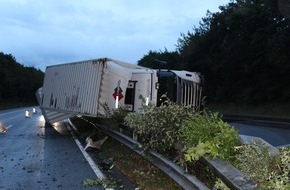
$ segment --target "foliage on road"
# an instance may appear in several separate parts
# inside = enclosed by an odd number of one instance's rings
[[[111,187],[112,189],[116,188],[116,182],[114,182],[114,181],[107,178],[100,179],[96,178],[98,179],[86,179],[83,181],[83,185],[86,187],[98,186],[102,185],[102,186],[110,189]]]

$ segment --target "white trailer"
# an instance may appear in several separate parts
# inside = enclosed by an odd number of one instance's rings
[[[199,73],[185,71],[165,70],[155,70],[107,58],[84,61],[50,66],[46,68],[43,87],[38,90],[36,94],[39,104],[45,119],[50,124],[78,115],[93,117],[105,114],[104,105],[107,105],[109,109],[116,109],[121,106],[130,111],[138,111],[145,99],[145,104],[160,105],[160,96],[166,93],[169,98],[174,101],[183,105],[192,107],[199,111],[201,101],[202,81]]]

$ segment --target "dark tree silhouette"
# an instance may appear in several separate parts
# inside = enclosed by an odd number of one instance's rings
[[[199,27],[194,27],[192,32],[188,32],[180,37],[177,42],[177,49],[175,53],[180,57],[176,58],[179,68],[188,70],[201,72],[205,77],[205,94],[211,102],[236,102],[240,103],[259,104],[271,102],[290,102],[290,18],[283,15],[279,10],[277,0],[233,0],[228,4],[220,7],[220,11],[215,13],[208,12],[201,22]],[[166,60],[166,54],[161,52],[159,56]],[[142,58],[144,60],[152,55],[152,52]]]
[[[38,88],[42,87],[44,77],[44,73],[40,70],[33,67],[26,67],[20,64],[16,61],[15,57],[10,54],[5,54],[2,52],[0,52],[0,99],[1,103],[6,102],[32,103],[36,102],[35,94]]]

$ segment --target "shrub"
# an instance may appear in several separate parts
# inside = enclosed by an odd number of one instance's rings
[[[290,148],[283,148],[279,151],[281,151],[281,155],[273,155],[275,156],[269,154],[269,149],[263,144],[259,141],[254,141],[250,144],[242,145],[239,150],[239,154],[237,155],[237,159],[239,163],[236,168],[240,169],[246,175],[259,184],[259,188],[264,189],[279,189],[283,190],[290,189],[290,180],[289,182],[290,176],[289,170],[290,158]]]
[[[233,161],[235,153],[234,147],[240,145],[238,133],[233,127],[226,123],[222,121],[218,113],[213,113],[205,110],[202,114],[192,114],[183,121],[180,132],[180,140],[181,138],[185,147],[185,159],[188,161],[194,161],[198,160],[201,156],[208,155],[214,158],[219,158],[228,160]]]
[[[109,127],[112,129],[118,129],[120,124],[124,122],[124,119],[128,113],[131,113],[128,111],[123,107],[122,106],[117,109],[110,109],[108,105],[107,104],[103,104],[102,106],[104,110],[104,115],[100,115],[99,119],[99,123]]]
[[[167,154],[173,150],[175,143],[179,140],[178,135],[181,122],[194,110],[188,109],[182,106],[167,100],[166,102],[159,107],[156,107],[151,105],[142,107],[141,113],[132,113],[128,114],[125,118],[125,123],[134,129],[134,133],[138,135],[138,141],[143,144],[143,150],[151,149],[156,150],[161,153]]]

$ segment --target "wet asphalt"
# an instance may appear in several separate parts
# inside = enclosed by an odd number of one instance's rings
[[[6,133],[0,133],[0,190],[43,190],[47,189],[60,190],[100,189],[104,189],[102,186],[84,187],[82,183],[86,179],[97,179],[96,175],[75,143],[72,137],[63,124],[56,125],[54,128],[46,124],[38,108],[38,113],[32,114],[32,118],[25,118],[25,110],[32,112],[32,107],[30,108],[0,111],[0,123],[7,128]]]
[[[229,123],[237,130],[238,130],[239,134],[245,135],[262,138],[264,140],[273,146],[276,147],[290,146],[290,123],[281,125],[282,124],[271,122],[262,122],[252,121],[249,121],[245,122],[235,122]]]
[[[59,123],[52,126],[46,125],[39,109],[37,109],[37,113],[30,118],[25,118],[25,111],[29,111],[32,113],[32,107],[30,108],[16,109],[0,111],[0,123],[7,128],[6,133],[0,133],[0,190],[44,190],[48,189],[59,190],[104,189],[102,186],[84,187],[82,183],[86,179],[97,179],[96,175],[75,143],[74,140],[63,123]],[[270,124],[235,122],[231,123],[239,132],[239,134],[260,137],[274,146],[290,146],[290,127],[280,127],[270,123]]]

